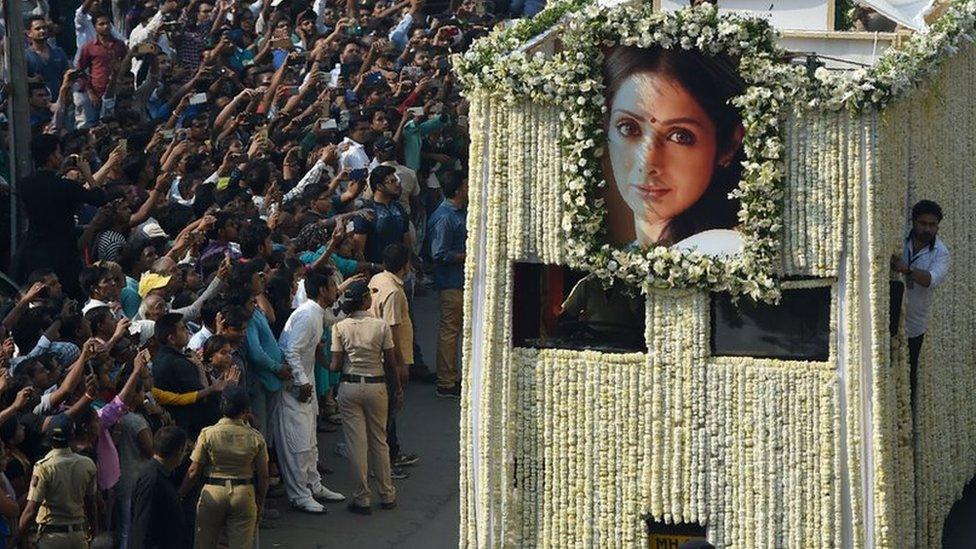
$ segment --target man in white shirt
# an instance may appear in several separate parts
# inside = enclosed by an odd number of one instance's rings
[[[202,351],[203,348],[207,341],[216,331],[216,317],[223,305],[222,300],[214,298],[207,301],[201,307],[201,315],[202,326],[197,332],[193,334],[189,341],[187,348],[195,353]]]
[[[950,266],[950,253],[944,243],[937,236],[939,225],[943,217],[942,209],[937,203],[927,200],[921,200],[912,207],[912,229],[905,241],[902,257],[893,256],[891,262],[892,269],[906,276],[906,335],[908,339],[910,360],[910,383],[913,407],[914,407],[918,365],[921,348],[926,330],[933,297],[933,290],[945,280]]]
[[[317,469],[318,455],[316,421],[318,409],[314,377],[316,349],[322,338],[325,325],[333,325],[337,320],[329,309],[336,300],[337,290],[331,276],[312,272],[305,280],[307,300],[290,315],[282,331],[279,342],[287,367],[291,370],[292,380],[279,395],[276,436],[279,465],[289,501],[296,510],[316,514],[325,513],[325,509],[316,499],[328,501],[343,501],[345,497],[326,488]]]
[[[370,135],[370,121],[364,118],[356,117],[350,123],[349,136],[344,139],[337,148],[341,151],[340,160],[340,169],[347,169],[351,171],[364,169],[368,170],[371,161],[365,150],[364,145],[369,141]]]

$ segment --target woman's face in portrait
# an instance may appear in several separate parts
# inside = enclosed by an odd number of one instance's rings
[[[636,234],[639,245],[648,245],[656,243],[670,220],[681,214],[700,199],[711,182],[717,161],[716,127],[709,116],[690,93],[673,78],[648,72],[631,74],[623,81],[611,103],[608,131],[608,149],[614,183],[622,199],[634,213]]]

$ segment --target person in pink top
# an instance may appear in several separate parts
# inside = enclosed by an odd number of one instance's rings
[[[122,389],[111,401],[97,411],[91,406],[96,398],[95,380],[89,376],[84,394],[76,401],[66,413],[78,424],[85,427],[89,437],[94,438],[93,450],[97,458],[96,480],[99,490],[109,490],[117,484],[121,473],[119,455],[110,431],[128,410],[134,397],[141,393],[140,389],[143,371],[149,360],[149,351],[143,350],[134,358],[132,371]]]

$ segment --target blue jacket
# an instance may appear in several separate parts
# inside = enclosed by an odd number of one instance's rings
[[[438,290],[453,289],[463,289],[464,281],[464,263],[458,261],[458,257],[466,252],[466,208],[459,208],[446,198],[433,213],[428,222],[428,236],[431,248],[431,254],[434,261],[433,276],[434,287]]]

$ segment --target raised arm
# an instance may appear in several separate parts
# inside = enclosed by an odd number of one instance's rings
[[[85,364],[90,358],[105,348],[96,339],[92,338],[84,343],[78,359],[70,366],[64,379],[55,391],[50,396],[50,407],[55,410],[66,400],[69,395],[73,393],[79,382],[84,378]]]

